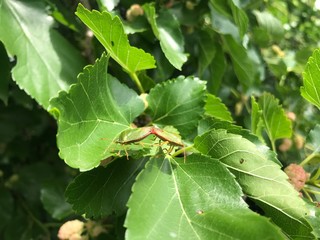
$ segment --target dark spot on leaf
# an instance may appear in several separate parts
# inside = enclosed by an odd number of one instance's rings
[[[240,164],[243,164],[245,160],[242,158],[240,160]]]
[[[114,46],[114,42],[112,41],[111,40],[111,45]]]

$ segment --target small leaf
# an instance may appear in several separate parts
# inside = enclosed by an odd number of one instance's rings
[[[254,213],[249,210],[241,197],[241,190],[231,174],[217,160],[198,154],[188,156],[185,163],[180,159],[160,156],[152,159],[146,164],[146,168],[138,176],[132,190],[133,192],[128,203],[129,208],[125,222],[126,232],[126,239],[221,239],[286,239],[279,229],[265,218]]]
[[[312,56],[309,59],[304,72],[303,73],[303,87],[301,87],[301,95],[308,101],[313,104],[320,109],[320,71],[319,67],[320,63],[320,53],[319,49],[317,49],[313,52]]]
[[[270,139],[271,143],[274,144],[275,140],[282,138],[290,138],[292,133],[292,126],[291,122],[285,114],[283,108],[279,104],[279,100],[272,95],[268,93],[264,93],[260,98],[258,103],[260,108],[262,112],[262,118],[266,133]]]
[[[257,135],[262,142],[264,142],[262,134],[263,123],[262,120],[262,112],[259,108],[259,106],[254,97],[252,95],[251,100],[252,109],[251,114],[251,130],[253,134]]]
[[[262,205],[263,210],[282,228],[286,221],[278,221],[277,216],[283,216],[283,220],[287,219],[293,221],[301,227],[303,231],[312,232],[305,218],[309,213],[302,199],[298,196],[298,192],[293,188],[287,180],[287,175],[281,170],[279,165],[270,160],[268,154],[260,151],[252,142],[238,135],[229,133],[225,130],[220,129],[207,132],[201,136],[195,138],[195,148],[202,153],[217,159],[221,161],[224,165],[228,167],[235,176],[246,195]],[[294,235],[296,232],[288,232],[289,235]]]
[[[166,125],[171,125],[178,129],[182,137],[192,138],[195,133],[198,121],[200,118],[203,112],[205,101],[205,82],[198,80],[200,79],[189,77],[185,78],[183,77],[179,77],[176,79],[159,84],[151,90],[147,98],[149,105],[149,111],[154,123],[165,126]]]
[[[53,218],[60,220],[67,217],[74,212],[71,210],[71,205],[67,203],[65,199],[64,194],[65,187],[62,181],[51,181],[46,183],[45,183],[41,190],[41,202],[42,202],[45,209],[50,213]]]
[[[125,71],[132,74],[138,71],[148,69],[155,68],[155,61],[153,57],[149,54],[140,49],[130,46],[127,36],[124,32],[122,24],[118,16],[113,17],[110,13],[104,11],[101,13],[95,10],[90,11],[82,6],[84,5],[79,4],[77,10],[76,15],[92,30],[96,37],[101,43],[105,48],[113,59],[121,65]]]
[[[215,118],[231,122],[233,121],[231,114],[227,107],[221,102],[221,99],[211,94],[207,94],[207,98],[205,108],[205,112],[206,114]]]
[[[20,88],[26,92],[45,108],[49,106],[49,99],[57,95],[58,91],[67,89],[72,83],[76,81],[76,77],[84,65],[84,61],[79,52],[56,31],[52,29],[53,22],[53,18],[47,15],[46,10],[46,6],[42,0],[36,0],[34,1],[1,1],[0,14],[0,41],[2,41],[9,55],[17,57],[17,63],[12,72],[12,78],[16,81]],[[7,30],[10,25],[10,31]]]
[[[166,57],[173,66],[178,69],[181,70],[182,65],[187,61],[187,56],[184,52],[184,40],[183,36],[181,32],[179,23],[175,16],[166,10],[162,10],[156,15],[154,4],[144,4],[143,8],[153,31],[156,37],[160,42],[160,46]]]
[[[105,168],[101,167],[81,174],[75,178],[73,182],[68,187],[65,194],[69,203],[72,204],[74,210],[79,214],[85,214],[88,218],[92,217],[97,218],[110,215],[114,212],[120,217],[126,210],[126,204],[131,192],[131,187],[135,180],[136,176],[145,164],[147,158],[135,160],[131,159],[127,160],[123,158],[116,160]]]
[[[96,61],[95,65],[86,67],[83,73],[78,76],[79,82],[71,87],[69,92],[60,92],[59,97],[55,98],[51,100],[51,112],[58,114],[58,127],[57,141],[61,157],[66,163],[72,167],[81,169],[82,171],[89,170],[99,165],[100,161],[114,154],[115,146],[114,140],[120,132],[130,127],[130,123],[141,113],[143,112],[144,106],[143,102],[134,91],[122,84],[116,79],[107,73],[107,65],[108,61],[107,57],[103,54],[100,60]]]

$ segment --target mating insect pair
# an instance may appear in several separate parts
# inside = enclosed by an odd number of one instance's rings
[[[147,126],[147,127],[128,129],[121,132],[117,139],[116,138],[115,142],[123,145],[125,145],[139,142],[151,135],[155,136],[170,146],[167,150],[168,154],[172,151],[175,146],[184,147],[184,145],[182,141],[180,136],[176,133],[170,132],[164,129],[161,129],[157,127],[153,126]],[[127,156],[129,155],[126,152]]]

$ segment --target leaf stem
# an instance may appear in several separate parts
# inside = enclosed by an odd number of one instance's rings
[[[192,143],[192,145],[182,148],[171,155],[173,157],[175,157],[181,154],[185,154],[186,152],[187,151],[192,149],[194,145]]]
[[[313,158],[317,155],[313,153],[311,154],[306,158],[298,165],[303,166],[306,164]]]
[[[132,73],[130,72],[128,73],[131,78],[134,82],[138,88],[140,92],[141,93],[145,93],[145,92],[141,83],[136,73],[134,72]]]

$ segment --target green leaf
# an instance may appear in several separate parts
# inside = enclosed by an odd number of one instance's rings
[[[213,43],[213,39],[214,39],[210,31],[208,30],[206,31],[202,30],[204,31],[199,31],[197,39],[198,44],[199,48],[199,55],[198,60],[199,58],[198,70],[199,76],[201,76],[206,68],[207,68],[212,61],[215,56],[216,52],[216,44]]]
[[[136,176],[143,167],[147,159],[148,158],[133,160],[134,159],[126,160],[124,157],[116,160],[105,168],[101,167],[81,174],[75,178],[73,182],[68,187],[65,194],[69,203],[72,204],[74,210],[79,214],[85,214],[88,218],[92,217],[97,218],[110,215],[114,212],[120,217],[126,210],[126,204],[131,192],[131,188],[135,180]]]
[[[262,205],[261,206],[263,209],[272,219],[276,223],[283,227],[286,221],[278,221],[277,217],[281,215],[283,220],[294,222],[304,230],[311,232],[310,227],[305,219],[309,212],[303,201],[298,195],[298,193],[287,180],[287,176],[280,168],[280,166],[269,159],[269,154],[259,151],[256,145],[241,136],[229,133],[225,130],[219,129],[207,132],[201,136],[195,138],[195,148],[202,153],[217,159],[230,169],[231,172],[235,175],[238,182],[246,195]],[[292,229],[286,229],[289,235],[294,235],[296,230]]]
[[[0,10],[0,41],[2,41],[9,55],[17,57],[17,63],[12,72],[13,78],[19,86],[44,107],[47,108],[49,104],[49,99],[57,95],[58,91],[68,89],[69,85],[76,81],[76,77],[84,65],[84,62],[79,52],[56,31],[52,29],[53,21],[52,17],[48,16],[46,12],[46,7],[43,1],[39,0],[29,1],[6,1],[2,0]],[[10,25],[10,30],[7,29]]]
[[[60,220],[67,217],[74,212],[71,210],[71,205],[66,202],[64,195],[65,187],[63,182],[58,180],[59,181],[52,181],[45,183],[41,190],[41,202],[42,202],[45,209],[50,213],[53,218]]]
[[[258,23],[261,30],[269,35],[272,40],[279,41],[283,37],[284,33],[284,29],[281,22],[277,18],[267,11],[261,12],[257,10],[253,10],[253,13],[256,17]]]
[[[227,107],[222,103],[221,99],[211,94],[207,94],[207,98],[205,108],[205,112],[206,114],[215,118],[231,122],[233,121],[231,114]]]
[[[8,98],[8,92],[10,77],[10,71],[11,71],[9,59],[5,49],[2,43],[0,41],[0,64],[1,68],[0,75],[0,98],[7,106]]]
[[[262,113],[261,118],[262,116],[263,123],[265,128],[264,128],[273,146],[273,149],[275,149],[274,146],[275,140],[282,138],[290,138],[292,133],[292,126],[291,122],[285,114],[283,108],[279,104],[279,100],[272,95],[268,93],[264,93],[260,98],[258,103]]]
[[[252,95],[251,100],[252,109],[251,114],[251,130],[253,134],[257,135],[262,142],[264,142],[262,134],[263,123],[262,120],[262,112],[259,108],[259,106],[254,97]]]
[[[58,116],[58,126],[57,143],[60,150],[60,156],[66,163],[72,167],[81,169],[82,171],[89,170],[99,165],[100,161],[112,155],[115,147],[114,140],[120,132],[129,128],[130,124],[139,114],[143,112],[144,106],[143,102],[134,91],[122,84],[116,79],[107,73],[107,66],[108,60],[106,56],[102,55],[101,59],[96,61],[95,65],[84,68],[84,73],[79,75],[79,82],[70,88],[69,92],[60,92],[59,97],[55,98],[51,100],[51,111]]]
[[[79,3],[76,14],[93,32],[96,37],[101,43],[105,48],[113,59],[120,64],[123,69],[130,74],[132,74],[138,71],[148,69],[155,68],[155,61],[153,57],[149,54],[140,49],[130,46],[127,36],[124,32],[122,24],[118,16],[113,16],[109,13],[105,11],[101,13],[95,10],[90,11],[80,4]]]
[[[252,59],[249,57],[248,52],[244,47],[236,42],[231,36],[227,35],[223,37],[224,46],[229,54],[230,54],[235,73],[242,86],[246,88],[251,86],[254,82],[256,78],[258,75],[258,70]]]
[[[320,60],[320,53],[319,49],[318,49],[314,51],[312,55],[309,59],[304,72],[303,73],[303,87],[301,87],[301,95],[308,101],[313,104],[320,109],[320,72],[319,68]]]
[[[241,190],[228,170],[215,159],[196,154],[188,156],[185,163],[180,159],[165,158],[160,156],[152,159],[146,164],[146,169],[139,174],[132,189],[133,192],[128,203],[129,208],[125,222],[126,232],[126,239],[194,239],[286,239],[279,229],[272,224],[265,218],[258,215],[249,210],[241,197]]]
[[[182,65],[187,61],[187,56],[184,52],[184,40],[183,36],[181,32],[179,23],[175,16],[167,10],[161,10],[156,16],[156,12],[154,4],[145,4],[143,7],[147,18],[156,37],[160,42],[160,46],[166,57],[173,66],[178,69],[181,70]]]
[[[178,78],[159,84],[151,90],[147,98],[150,114],[154,123],[164,126],[171,125],[178,129],[182,137],[191,139],[195,133],[198,121],[203,113],[205,101],[205,82],[198,80],[200,79],[189,77],[186,78],[182,77],[178,77]]]
[[[216,48],[216,52],[214,57],[210,65],[209,64],[210,77],[208,78],[207,87],[209,92],[215,94],[217,94],[220,89],[221,83],[225,73],[227,67],[227,63],[224,54],[222,47],[223,46],[220,46]]]
[[[246,32],[248,28],[248,18],[245,12],[241,9],[237,0],[229,0],[229,5],[231,9],[233,17],[234,20],[237,26],[238,26],[239,32],[240,37],[243,38],[243,37]]]
[[[9,190],[1,186],[0,189],[0,196],[1,194],[0,203],[1,208],[0,215],[1,219],[0,224],[0,233],[6,227],[8,223],[11,219],[13,215],[14,209],[14,199],[11,194]]]
[[[233,38],[238,40],[239,38],[239,30],[238,28],[233,21],[233,17],[231,12],[230,14],[229,7],[227,1],[217,0],[210,0],[209,3],[210,10],[211,16],[212,26],[215,31],[221,34],[227,35],[230,34]]]
[[[316,124],[316,125],[309,133],[306,139],[306,148],[312,151],[312,153],[320,153],[320,137],[319,139],[320,133],[320,125],[318,124]]]
[[[271,160],[277,164],[282,167],[282,166],[281,162],[277,159],[276,154],[275,152],[270,150],[267,146],[263,144],[257,136],[252,134],[249,130],[243,129],[242,127],[238,126],[226,121],[222,121],[214,118],[207,117],[203,119],[202,118],[199,122],[198,129],[198,135],[200,135],[210,130],[215,129],[223,129],[227,131],[229,133],[240,135],[250,141],[256,145],[256,147],[261,154],[268,156],[268,159]]]

